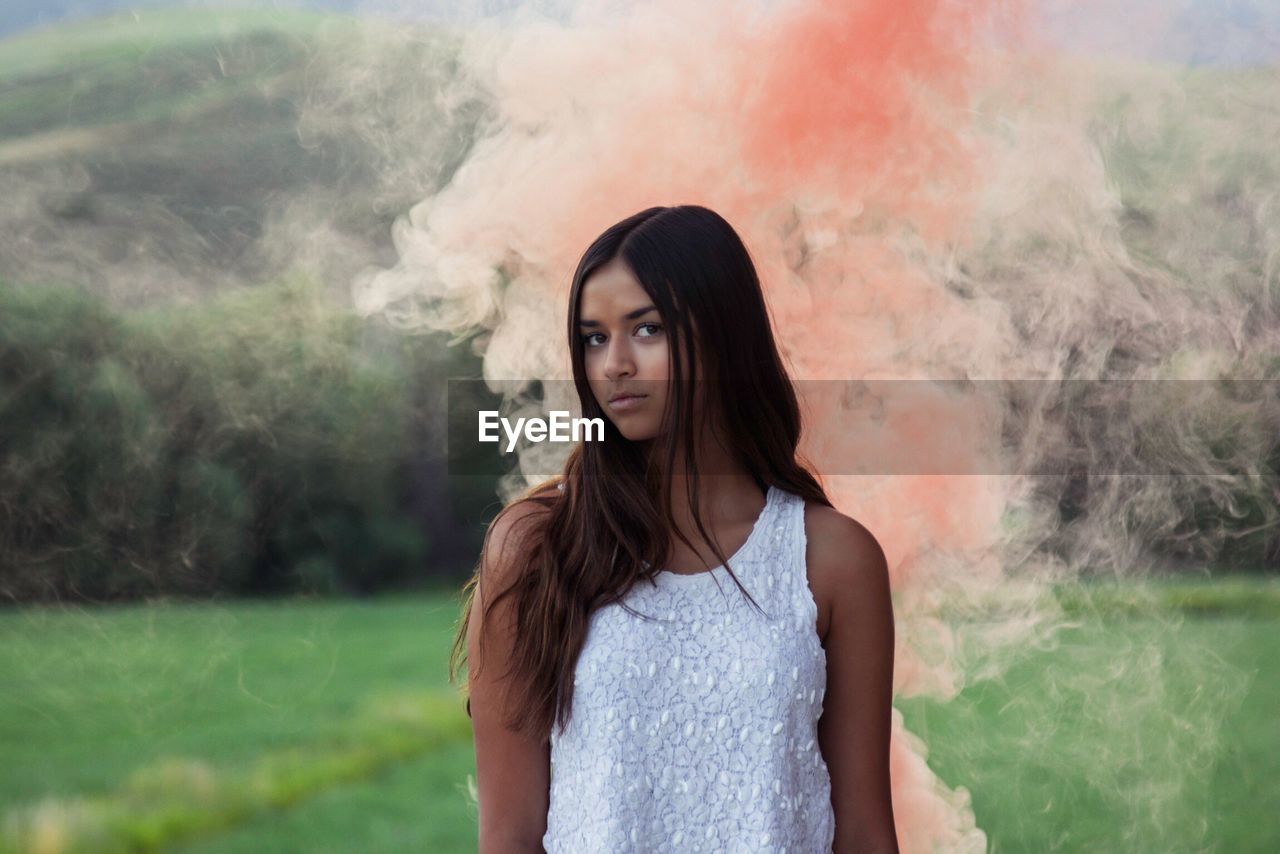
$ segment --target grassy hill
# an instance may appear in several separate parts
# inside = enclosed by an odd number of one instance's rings
[[[128,303],[272,277],[291,264],[302,263],[340,288],[360,266],[393,263],[389,233],[392,219],[446,180],[474,134],[468,128],[482,112],[476,102],[440,114],[430,109],[432,88],[452,84],[446,55],[454,43],[444,30],[418,30],[410,40],[392,28],[347,17],[299,11],[146,10],[48,28],[0,41],[0,187],[10,202],[0,216],[0,278],[21,281],[59,280],[90,284]],[[399,63],[405,76],[374,82],[376,96],[346,72],[366,65],[371,55]],[[417,155],[406,146],[413,140],[426,146]],[[387,139],[405,141],[406,149],[385,146]],[[404,109],[407,96],[422,108]],[[430,145],[436,133],[448,144]]]
[[[488,107],[485,92],[461,78],[452,58],[458,41],[445,25],[407,25],[319,12],[150,8],[47,27],[0,40],[0,190],[8,201],[0,213],[0,280],[84,282],[129,303],[271,278],[292,264],[302,264],[343,292],[353,273],[369,263],[387,267],[396,261],[389,234],[393,219],[446,182],[473,142]],[[1229,69],[1083,60],[1074,68],[1098,93],[1090,132],[1124,204],[1123,235],[1130,252],[1212,289],[1234,277],[1256,278],[1268,269],[1276,224],[1260,192],[1280,177],[1280,152],[1268,142],[1279,132],[1274,92],[1280,91],[1278,68]]]

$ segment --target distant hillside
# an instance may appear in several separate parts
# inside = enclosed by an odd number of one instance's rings
[[[270,277],[292,263],[308,267],[341,288],[362,265],[393,263],[390,222],[446,180],[470,143],[483,108],[478,98],[451,99],[447,110],[434,104],[433,92],[458,85],[447,61],[455,40],[443,30],[391,28],[340,16],[308,12],[152,10],[57,26],[0,41],[0,189],[7,201],[0,213],[0,278],[21,281],[61,280],[90,284],[125,302],[180,295]]]
[[[0,42],[0,280],[81,282],[124,303],[187,296],[273,277],[289,267],[301,267],[326,280],[341,299],[355,273],[367,265],[391,266],[399,259],[391,242],[391,222],[448,181],[489,118],[487,93],[459,75],[456,34],[442,25],[403,25],[304,11],[223,11],[168,9],[133,12],[41,29]],[[1209,289],[1272,271],[1273,207],[1261,195],[1280,179],[1279,69],[1183,68],[1140,63],[1081,63],[1072,67],[1098,94],[1090,132],[1125,208],[1124,239],[1131,254],[1176,267],[1180,275]]]
[[[0,8],[0,36],[9,35],[22,30],[59,23],[71,17],[95,17],[127,7],[138,7],[150,4],[165,3],[166,0],[70,0],[7,0]]]
[[[283,7],[333,13],[368,15],[381,12],[403,17],[411,15],[415,20],[452,20],[465,13],[491,14],[518,6],[521,0],[484,0],[478,3],[460,2],[456,0],[416,0],[407,4],[399,0],[6,0],[0,7],[0,38],[30,29],[73,23],[131,10],[180,9],[240,9],[279,10]],[[538,7],[547,10],[547,4],[543,1]]]
[[[360,5],[361,0],[285,0],[281,2],[255,2],[251,0],[6,0],[0,7],[0,37],[35,28],[67,24],[98,18],[133,9],[179,8],[220,6],[225,7],[279,6],[283,5],[339,12],[349,12]]]

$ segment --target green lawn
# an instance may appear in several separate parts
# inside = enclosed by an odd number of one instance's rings
[[[466,715],[446,681],[445,663],[457,607],[448,595],[359,602],[299,602],[9,611],[0,616],[0,802],[11,817],[42,797],[53,797],[35,825],[50,851],[75,849],[56,842],[77,837],[92,840],[86,850],[111,850],[113,840],[180,851],[474,850],[474,813],[466,792],[473,762]],[[1165,610],[1102,608],[1059,634],[1056,647],[1025,652],[998,679],[974,682],[950,703],[899,699],[906,723],[928,743],[929,763],[949,786],[966,788],[992,851],[1280,851],[1280,822],[1273,813],[1280,794],[1280,621],[1256,603],[1275,594],[1273,588],[1241,598],[1241,581],[1221,585],[1223,602],[1249,602],[1250,608],[1208,608],[1212,586],[1168,596]]]
[[[460,699],[446,683],[446,654],[458,609],[446,596],[359,602],[305,602],[11,611],[0,616],[0,801],[7,811],[45,796],[100,796],[119,804],[142,803],[168,809],[173,795],[188,812],[148,817],[128,830],[134,840],[173,838],[206,822],[190,813],[215,812],[207,839],[261,849],[265,839],[293,837],[294,821],[316,834],[320,825],[306,820],[307,812],[322,808],[327,818],[368,834],[369,844],[396,851],[390,840],[402,836],[451,847],[473,838],[465,785],[471,766],[470,730]],[[412,811],[385,827],[366,813],[365,800],[384,802],[399,792]],[[266,778],[271,783],[258,795],[249,784]]]
[[[947,705],[920,700],[898,701],[908,728],[927,741],[930,765],[949,786],[964,786],[971,794],[977,826],[986,831],[991,852],[1183,852],[1280,852],[1280,821],[1274,813],[1280,790],[1280,622],[1262,617],[1145,616],[1094,619],[1060,633],[1058,648],[1025,655],[1000,679],[970,685]]]

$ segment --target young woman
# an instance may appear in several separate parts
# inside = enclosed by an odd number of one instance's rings
[[[487,852],[762,851],[897,852],[889,773],[894,628],[885,555],[868,529],[833,508],[818,481],[796,458],[801,429],[798,402],[776,346],[758,276],[742,240],[723,218],[702,206],[652,207],[611,226],[585,251],[573,278],[567,327],[573,370],[583,416],[605,419],[605,441],[582,442],[570,454],[562,476],[524,492],[491,522],[450,661],[452,677],[465,642],[477,769],[480,851]]]

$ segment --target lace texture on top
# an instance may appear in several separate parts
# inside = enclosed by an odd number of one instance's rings
[[[653,583],[638,582],[624,604],[651,619],[635,616],[618,602],[594,611],[576,668],[573,713],[564,730],[552,728],[550,801],[543,845],[549,854],[596,852],[830,852],[834,835],[829,771],[819,749],[816,732],[826,688],[826,655],[816,632],[817,608],[807,580],[803,498],[770,486],[765,507],[745,544],[727,563],[764,612],[757,612],[721,566],[694,574],[658,573]]]

